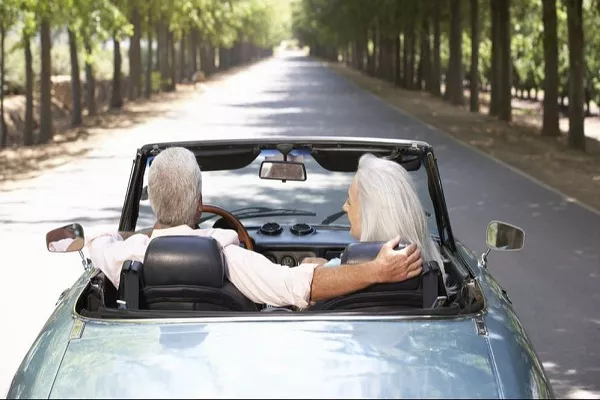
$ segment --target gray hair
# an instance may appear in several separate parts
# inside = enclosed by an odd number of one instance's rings
[[[426,216],[418,195],[413,181],[407,170],[396,162],[376,157],[372,154],[365,154],[360,158],[357,172],[354,178],[357,186],[361,213],[361,234],[360,241],[387,241],[398,235],[401,239],[416,244],[421,251],[423,261],[437,261],[443,273],[444,279],[446,275],[441,255],[428,230]]]
[[[198,203],[201,198],[202,180],[201,171],[193,152],[181,147],[172,147],[165,150],[155,157],[149,169],[148,184],[148,191],[149,201],[159,223],[169,226],[187,225],[192,226],[196,223],[195,219]]]

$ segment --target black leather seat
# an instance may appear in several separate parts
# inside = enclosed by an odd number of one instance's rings
[[[153,239],[147,248],[143,264],[139,274],[140,280],[140,308],[154,310],[191,310],[214,311],[258,311],[257,306],[243,295],[232,283],[227,280],[225,273],[226,261],[217,241],[209,237],[187,236],[167,236]]]
[[[310,310],[346,310],[389,307],[406,308],[432,308],[439,297],[447,296],[440,268],[435,261],[424,262],[421,275],[401,282],[391,283],[375,284],[351,294],[316,303]],[[358,242],[348,245],[341,256],[341,264],[357,264],[370,261],[376,258],[384,242]],[[401,250],[406,245],[399,245],[395,250]]]

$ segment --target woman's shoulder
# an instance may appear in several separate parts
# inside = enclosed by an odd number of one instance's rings
[[[341,265],[341,259],[339,258],[334,258],[330,260],[325,264],[322,266],[328,267],[332,267]]]

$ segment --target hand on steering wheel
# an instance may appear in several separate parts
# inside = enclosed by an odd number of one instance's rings
[[[204,212],[212,213],[221,217],[228,221],[234,228],[238,234],[240,241],[244,243],[246,249],[253,250],[253,243],[247,231],[239,219],[228,211],[219,207],[207,204],[203,204],[202,208]]]

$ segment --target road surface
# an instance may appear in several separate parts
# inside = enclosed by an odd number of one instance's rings
[[[0,393],[5,393],[16,368],[50,313],[58,296],[81,272],[78,254],[48,254],[44,240],[46,231],[70,222],[82,222],[87,235],[116,227],[136,146],[152,141],[287,134],[300,135],[340,135],[421,139],[435,145],[455,235],[476,252],[485,250],[485,227],[492,218],[520,225],[526,232],[525,250],[519,253],[491,253],[490,269],[507,291],[561,397],[600,397],[600,238],[600,215],[586,209],[478,152],[466,147],[386,104],[335,74],[320,63],[306,58],[274,58],[254,66],[211,87],[205,94],[196,96],[178,110],[109,136],[99,147],[81,158],[23,182],[10,191],[0,186],[0,211],[3,277],[0,281],[0,314],[4,318],[0,330]],[[218,204],[219,187],[237,187],[237,192],[229,192],[251,200],[261,194],[243,186],[242,176],[226,182],[215,182],[203,188],[210,201]],[[344,202],[348,180],[343,177],[322,184],[331,191],[320,203],[336,210]],[[260,203],[278,205],[278,198],[262,197]]]

